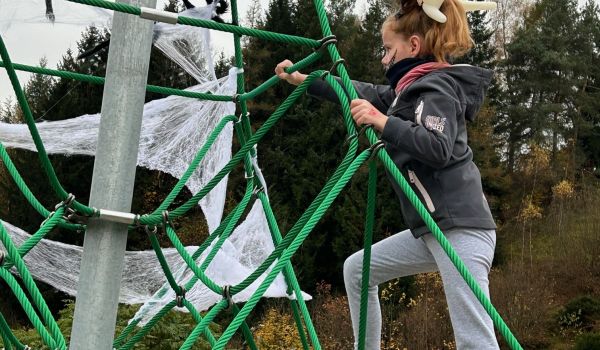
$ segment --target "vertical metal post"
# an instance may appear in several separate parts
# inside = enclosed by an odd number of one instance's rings
[[[101,110],[101,120],[90,197],[90,207],[127,212],[131,211],[131,206],[137,159],[139,141],[153,30],[153,22],[115,11],[113,22],[108,63]],[[127,238],[127,225],[95,220],[90,220],[85,236],[71,339],[70,350],[105,350],[112,349],[125,250]],[[156,7],[156,0],[118,0],[122,2],[138,6]]]

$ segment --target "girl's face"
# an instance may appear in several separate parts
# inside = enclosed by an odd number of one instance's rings
[[[386,25],[382,30],[383,56],[381,60],[382,65],[387,69],[400,60],[411,57],[415,57],[418,55],[420,47],[420,39],[418,36],[414,35],[407,39],[404,34],[397,33],[392,30]]]

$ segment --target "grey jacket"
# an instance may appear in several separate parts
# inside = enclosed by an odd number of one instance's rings
[[[415,81],[399,95],[389,85],[376,85],[353,81],[354,85],[360,97],[369,101],[382,112],[389,116],[381,137],[391,158],[411,185],[442,231],[456,227],[469,227],[495,230],[495,224],[482,189],[480,172],[473,162],[472,150],[467,144],[466,120],[473,121],[483,102],[484,96],[492,77],[492,71],[468,65],[455,65],[450,67],[433,71]],[[392,180],[393,187],[399,198],[405,222],[416,238],[430,232],[412,205],[396,183]],[[324,81],[318,80],[309,87],[308,94],[337,102],[337,97]]]

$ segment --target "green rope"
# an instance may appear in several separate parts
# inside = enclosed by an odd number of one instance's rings
[[[256,305],[264,293],[292,256],[297,250],[308,235],[340,192],[360,166],[370,156],[370,151],[368,150],[362,153],[354,160],[322,202],[314,213],[309,219],[299,234],[285,251],[281,255],[278,261],[270,272],[243,307],[238,315],[230,324],[215,345],[215,350],[222,350],[241,324]],[[320,349],[319,344],[314,344],[316,350]]]
[[[290,35],[276,33],[260,30],[240,27],[235,25],[220,23],[210,20],[204,20],[182,16],[178,16],[178,23],[181,24],[217,30],[232,33],[239,35],[244,35],[253,36],[262,39],[272,41],[292,44],[311,47],[317,47],[321,44],[316,40]],[[135,6],[101,0],[68,0],[71,2],[85,4],[125,13],[139,16],[141,13],[141,9]]]
[[[367,211],[365,227],[363,257],[362,268],[360,314],[359,328],[358,345],[358,349],[364,349],[365,347],[368,300],[369,279],[370,273],[371,248],[372,244],[375,208],[377,177],[377,163],[373,160],[369,162],[369,169],[367,203]]]
[[[37,67],[13,63],[13,68],[16,70],[59,77],[99,85],[103,85],[105,82],[105,78],[96,76],[59,70],[50,69],[41,67]],[[146,85],[146,91],[166,95],[173,95],[204,100],[227,102],[225,101],[232,101],[232,96],[216,95],[209,92],[205,93],[201,93],[171,88],[152,85]],[[6,64],[2,61],[0,61],[0,67],[6,67]]]
[[[27,239],[18,249],[18,253],[20,257],[23,257],[44,238],[46,234],[52,230],[58,223],[61,219],[61,216],[65,209],[63,209],[53,213],[50,213],[48,219],[47,218],[44,225],[43,223],[36,233]],[[10,257],[9,257],[3,262],[1,267],[8,270],[14,265]]]
[[[211,133],[200,150],[199,150],[186,171],[157,209],[152,214],[159,215],[170,206],[175,199],[180,193],[191,176],[196,171],[198,166],[210,149],[228,122],[234,122],[238,119],[233,115],[229,115],[222,119]]]
[[[18,350],[23,350],[24,346],[15,336],[11,330],[3,315],[0,312],[0,336],[2,337],[3,343],[5,350],[12,350],[12,345]]]
[[[62,201],[66,200],[69,195],[64,189],[60,183],[51,164],[39,134],[33,117],[25,96],[21,87],[15,71],[13,67],[5,45],[1,35],[0,36],[0,57],[5,64],[5,69],[9,76],[12,85],[17,97],[20,106],[31,134],[44,170],[49,179],[51,186]],[[90,216],[95,213],[92,209],[73,200],[73,207],[82,213]]]
[[[196,206],[199,201],[207,194],[230,172],[262,138],[305,91],[313,80],[323,73],[318,71],[310,74],[307,78],[304,83],[297,87],[291,95],[286,99],[257,131],[240,149],[231,159],[205,186],[205,187],[196,194],[181,206],[170,213],[171,217],[175,218],[180,216]],[[140,223],[146,225],[158,225],[162,220],[159,214],[140,217]]]
[[[51,342],[46,341],[47,344],[53,344],[53,348],[67,348],[64,339],[49,309],[37,287],[16,247],[2,224],[0,224],[0,240],[4,246],[10,260],[14,265],[22,279],[25,285],[27,290],[31,296],[45,323],[50,329],[52,336]],[[7,277],[12,277],[8,271],[0,268],[0,272],[7,273],[3,277],[11,287],[14,292],[16,288],[20,289],[20,286],[16,285],[16,280]],[[58,219],[64,212],[64,206],[57,209],[56,213],[45,225],[53,227]],[[30,313],[34,310],[30,309],[26,311],[31,320],[33,315]],[[36,329],[40,330],[38,323]],[[22,297],[25,297],[23,293]]]
[[[21,305],[33,326],[36,328],[43,342],[51,348],[56,348],[56,342],[50,334],[42,321],[36,312],[31,302],[27,299],[27,295],[19,285],[18,281],[16,279],[11,273],[4,269],[0,269],[0,277],[7,283]]]
[[[291,294],[289,289],[293,290],[296,301],[290,300],[292,307],[295,320],[301,340],[304,349],[310,349],[308,344],[299,311],[302,313],[302,316],[306,323],[307,330],[313,344],[319,344],[318,337],[307,308],[298,282],[290,262],[287,263],[284,269],[284,276],[288,285],[288,294]],[[270,230],[273,241],[278,246],[282,241],[282,237],[274,214],[265,193],[261,191],[258,195],[264,210]]]

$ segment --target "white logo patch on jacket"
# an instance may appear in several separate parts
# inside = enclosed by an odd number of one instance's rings
[[[425,118],[425,122],[424,125],[427,129],[432,130],[436,130],[440,132],[443,132],[445,125],[446,121],[446,117],[440,117],[429,115]]]

